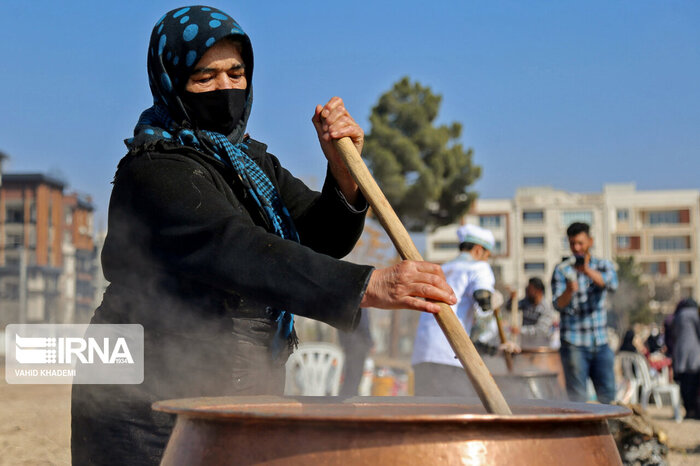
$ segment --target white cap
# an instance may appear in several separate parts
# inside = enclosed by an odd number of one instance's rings
[[[495,244],[495,239],[493,233],[488,230],[475,225],[466,224],[459,227],[457,231],[457,235],[460,243],[466,242],[480,245],[491,252]]]

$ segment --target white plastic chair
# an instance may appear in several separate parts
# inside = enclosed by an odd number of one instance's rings
[[[649,368],[647,361],[642,355],[632,352],[628,352],[622,351],[616,357],[620,363],[623,378],[628,384],[625,392],[629,397],[629,403],[640,403],[643,408],[648,407],[649,397],[653,395],[656,406],[660,408],[662,405],[661,395],[665,393],[669,395],[674,412],[674,419],[680,423],[682,419],[680,411],[680,387],[676,384],[663,379],[663,376],[659,377],[652,377]]]
[[[285,395],[291,396],[295,395],[310,396],[337,396],[340,388],[340,382],[344,361],[344,354],[341,348],[334,344],[323,342],[301,343],[295,352],[289,358],[286,365]]]

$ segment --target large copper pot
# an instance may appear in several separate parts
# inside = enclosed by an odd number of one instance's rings
[[[547,371],[556,372],[558,375],[558,382],[562,389],[566,389],[564,374],[559,350],[548,347],[531,347],[529,348],[523,348],[521,353],[513,355],[514,368],[515,372],[518,372],[535,368]]]
[[[555,400],[567,400],[562,364],[560,356],[558,351],[547,347],[535,347],[533,348],[523,348],[522,353],[512,354],[513,368],[512,372],[508,370],[503,351],[493,355],[487,354],[482,355],[482,359],[493,376],[499,388],[506,398],[550,399]]]
[[[615,406],[533,400],[511,403],[512,416],[487,414],[477,398],[373,397],[348,399],[315,397],[282,398],[278,397],[221,397],[162,401],[154,404],[154,409],[179,415],[161,464],[166,466],[225,465],[448,465],[461,464],[490,465],[620,465],[621,460],[605,419],[629,415],[628,409]]]
[[[495,382],[503,394],[507,399],[523,399],[562,400],[567,400],[566,391],[559,385],[558,378],[558,374],[550,371],[536,370],[519,370],[512,373],[499,374],[495,373],[493,375]]]

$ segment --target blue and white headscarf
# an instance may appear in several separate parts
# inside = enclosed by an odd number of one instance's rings
[[[124,141],[132,152],[160,140],[164,140],[191,147],[213,156],[236,171],[251,196],[270,221],[275,233],[283,238],[298,242],[299,238],[292,219],[270,179],[246,153],[247,147],[244,142],[245,131],[252,105],[253,52],[249,38],[235,20],[225,13],[213,7],[201,6],[191,6],[175,9],[167,13],[156,23],[151,36],[148,52],[148,74],[154,105],[142,113],[134,130],[134,136]],[[180,97],[195,66],[210,47],[219,40],[232,36],[242,44],[242,54],[248,86],[246,92],[246,106],[242,118],[232,133],[226,135],[210,131],[197,130],[188,116]],[[293,329],[293,314],[280,310],[278,321],[278,343],[289,339]]]

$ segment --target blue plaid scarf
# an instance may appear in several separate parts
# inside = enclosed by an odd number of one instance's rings
[[[134,130],[134,136],[124,141],[130,151],[135,151],[144,146],[163,140],[194,148],[204,153],[211,155],[234,170],[252,198],[271,223],[273,232],[284,239],[299,242],[299,237],[291,217],[274,185],[258,165],[247,155],[244,135],[252,104],[252,86],[253,54],[249,38],[235,21],[226,14],[212,7],[192,6],[169,11],[155,26],[151,36],[148,55],[148,68],[149,82],[155,104],[142,113]],[[228,135],[194,128],[179,97],[198,61],[217,40],[232,36],[240,41],[248,85],[244,115],[235,129]],[[277,336],[273,344],[273,354],[278,353],[285,344],[296,344],[293,334],[294,315],[278,309]]]

